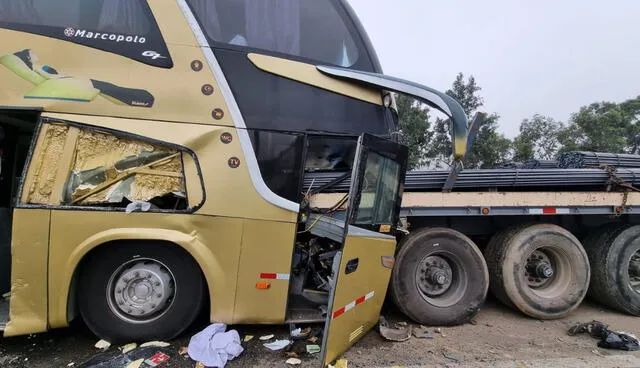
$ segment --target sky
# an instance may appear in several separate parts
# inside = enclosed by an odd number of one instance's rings
[[[621,102],[640,95],[640,0],[555,0],[478,0],[348,0],[355,10],[368,33],[378,54],[385,74],[411,80],[442,91],[449,89],[458,72],[475,76],[485,102],[484,111],[499,114],[501,131],[510,138],[517,135],[520,121],[537,113],[565,122],[582,106],[599,101]]]

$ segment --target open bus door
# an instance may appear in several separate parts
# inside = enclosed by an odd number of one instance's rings
[[[345,215],[342,251],[334,258],[333,268],[334,284],[331,289],[322,347],[323,367],[329,364],[356,342],[377,324],[389,282],[393,265],[396,246],[396,239],[393,233],[398,222],[405,176],[408,150],[405,146],[364,133],[359,139],[355,162],[353,166],[351,186],[349,194],[349,204]]]

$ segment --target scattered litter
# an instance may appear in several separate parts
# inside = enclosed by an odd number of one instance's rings
[[[140,347],[123,354],[119,349],[105,351],[97,354],[86,361],[79,365],[74,365],[74,368],[100,368],[123,367],[129,368],[130,364],[142,359],[143,362],[148,359],[156,357],[165,356],[164,359],[168,359],[174,353],[168,349],[160,347]],[[145,363],[140,366],[144,367],[155,366],[151,364]]]
[[[395,328],[389,327],[388,323],[384,317],[380,315],[379,324],[379,331],[382,336],[386,339],[390,341],[394,341],[399,342],[406,341],[410,339],[412,334],[412,329],[410,325],[405,325],[402,327],[401,323],[397,323]]]
[[[329,365],[329,367],[334,368],[348,368],[348,360],[346,359],[340,359],[338,360],[337,360],[335,365]]]
[[[415,327],[412,329],[412,333],[414,337],[419,338],[433,339],[437,336],[432,332],[431,332],[426,328],[423,326],[416,328]]]
[[[244,350],[240,343],[240,338],[237,331],[233,330],[225,332],[227,325],[220,323],[216,323],[206,328],[191,338],[188,348],[188,354],[194,361],[202,362],[205,366],[224,367],[228,361],[238,357]]]
[[[296,358],[290,358],[284,363],[292,365],[298,365],[302,363],[302,361],[300,359]]]
[[[442,329],[440,328],[435,328],[434,332],[439,334],[442,333]]]
[[[144,363],[144,359],[139,359],[137,360],[132,362],[127,365],[126,368],[140,368],[140,366]]]
[[[306,340],[309,342],[314,343],[318,342],[319,338],[316,336],[312,336],[314,337],[310,337],[310,338]]]
[[[568,334],[571,336],[582,333],[587,333],[592,337],[600,340],[597,345],[600,348],[630,351],[640,350],[640,342],[637,337],[629,333],[622,331],[617,332],[610,330],[606,324],[595,320],[587,323],[579,323],[573,326],[568,330]]]
[[[149,341],[151,342],[147,342],[140,345],[142,347],[166,347],[170,346],[170,343],[159,341]]]
[[[262,345],[273,351],[281,350],[282,349],[288,346],[291,342],[292,341],[286,340],[277,340],[270,343],[266,343]]]
[[[263,341],[269,340],[275,337],[274,336],[272,333],[271,335],[260,336],[262,337],[258,338]]]
[[[306,352],[306,342],[305,342],[301,340],[296,340],[291,344],[286,347],[285,354],[288,357],[297,358],[302,355]]]
[[[95,345],[95,347],[99,349],[104,350],[108,349],[111,345],[110,343],[104,340],[99,340]]]
[[[313,354],[320,353],[321,351],[321,347],[318,345],[307,345],[306,348],[307,353],[309,354]]]
[[[169,360],[170,359],[169,355],[166,354],[162,352],[158,352],[151,357],[145,360],[144,359],[144,363],[152,367],[155,367]]]
[[[186,347],[181,347],[178,352],[180,356],[183,356],[188,353],[188,348]]]
[[[292,324],[291,334],[290,332],[291,336],[294,340],[300,339],[304,339],[310,336],[313,330],[309,327],[305,328],[304,330],[300,328],[293,329],[293,325]]]
[[[460,358],[457,356],[453,354],[447,353],[443,353],[444,357],[448,359],[452,360],[456,362],[460,362]]]
[[[135,343],[130,343],[120,347],[120,349],[124,355],[125,354],[133,350],[137,347],[137,344]]]
[[[197,362],[195,366],[195,368],[205,368],[205,367],[204,363],[200,362]]]
[[[67,367],[71,367],[75,365],[75,362],[72,362],[68,364],[67,363]]]
[[[246,335],[243,340],[243,342],[247,342],[251,341],[254,337],[253,335]]]

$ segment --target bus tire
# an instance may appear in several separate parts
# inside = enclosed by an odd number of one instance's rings
[[[593,232],[585,241],[585,248],[591,264],[592,275],[588,295],[592,299],[601,304],[616,310],[635,316],[640,316],[640,226],[622,225],[610,225]]]
[[[391,296],[394,303],[402,312],[414,321],[423,325],[440,326],[458,325],[468,322],[477,314],[484,303],[487,295],[489,282],[486,264],[478,247],[466,236],[454,230],[445,228],[429,228],[416,231],[404,238],[396,257],[396,264],[393,270],[391,280]]]
[[[147,341],[152,340],[169,340],[177,336],[193,323],[202,308],[204,297],[204,281],[198,265],[192,257],[178,246],[160,242],[119,242],[105,245],[90,254],[81,267],[77,300],[81,316],[91,331],[99,337],[111,342]]]
[[[550,224],[533,224],[509,229],[494,236],[485,250],[485,257],[489,270],[491,291],[503,303],[520,311],[524,314],[541,320],[558,319],[566,316],[578,307],[586,295],[590,279],[590,268],[586,253],[579,241],[568,231],[558,226]]]

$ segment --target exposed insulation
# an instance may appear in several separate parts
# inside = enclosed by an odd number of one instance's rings
[[[64,149],[64,145],[69,128],[68,126],[56,125],[50,124],[44,133],[44,136],[39,139],[39,144],[42,145],[42,155],[34,156],[32,165],[35,169],[32,184],[29,189],[27,200],[28,203],[37,204],[48,204],[53,190],[60,158]]]
[[[122,172],[135,171],[136,167],[130,167],[125,170],[118,170],[117,164],[123,160],[150,153],[164,153],[168,156],[177,153],[177,151],[135,140],[117,137],[109,134],[84,130],[79,137],[75,164],[72,171],[77,172],[103,168],[105,172],[105,182],[116,179]],[[180,177],[172,177],[159,175],[141,174],[133,174],[133,180],[124,179],[117,182],[101,191],[81,200],[78,204],[82,205],[118,201],[117,194],[121,194],[130,201],[145,201],[174,192],[185,192],[181,157],[177,156],[168,162],[153,167],[152,170],[177,174]],[[81,184],[72,194],[73,199],[80,198],[84,195],[90,193],[96,186],[96,182],[91,184]]]
[[[28,203],[39,204],[59,204],[51,203],[53,190],[64,192],[62,204],[71,205],[120,204],[125,200],[146,202],[158,197],[162,197],[173,193],[179,197],[184,196],[185,190],[184,177],[181,153],[176,150],[151,144],[147,142],[116,136],[112,134],[94,131],[86,128],[80,130],[73,155],[65,157],[73,157],[63,188],[54,188],[56,181],[56,175],[66,175],[59,172],[59,168],[66,169],[60,161],[65,148],[65,143],[69,130],[68,126],[53,124],[46,124],[41,138],[38,143],[38,153],[34,155],[34,178],[27,197]]]

